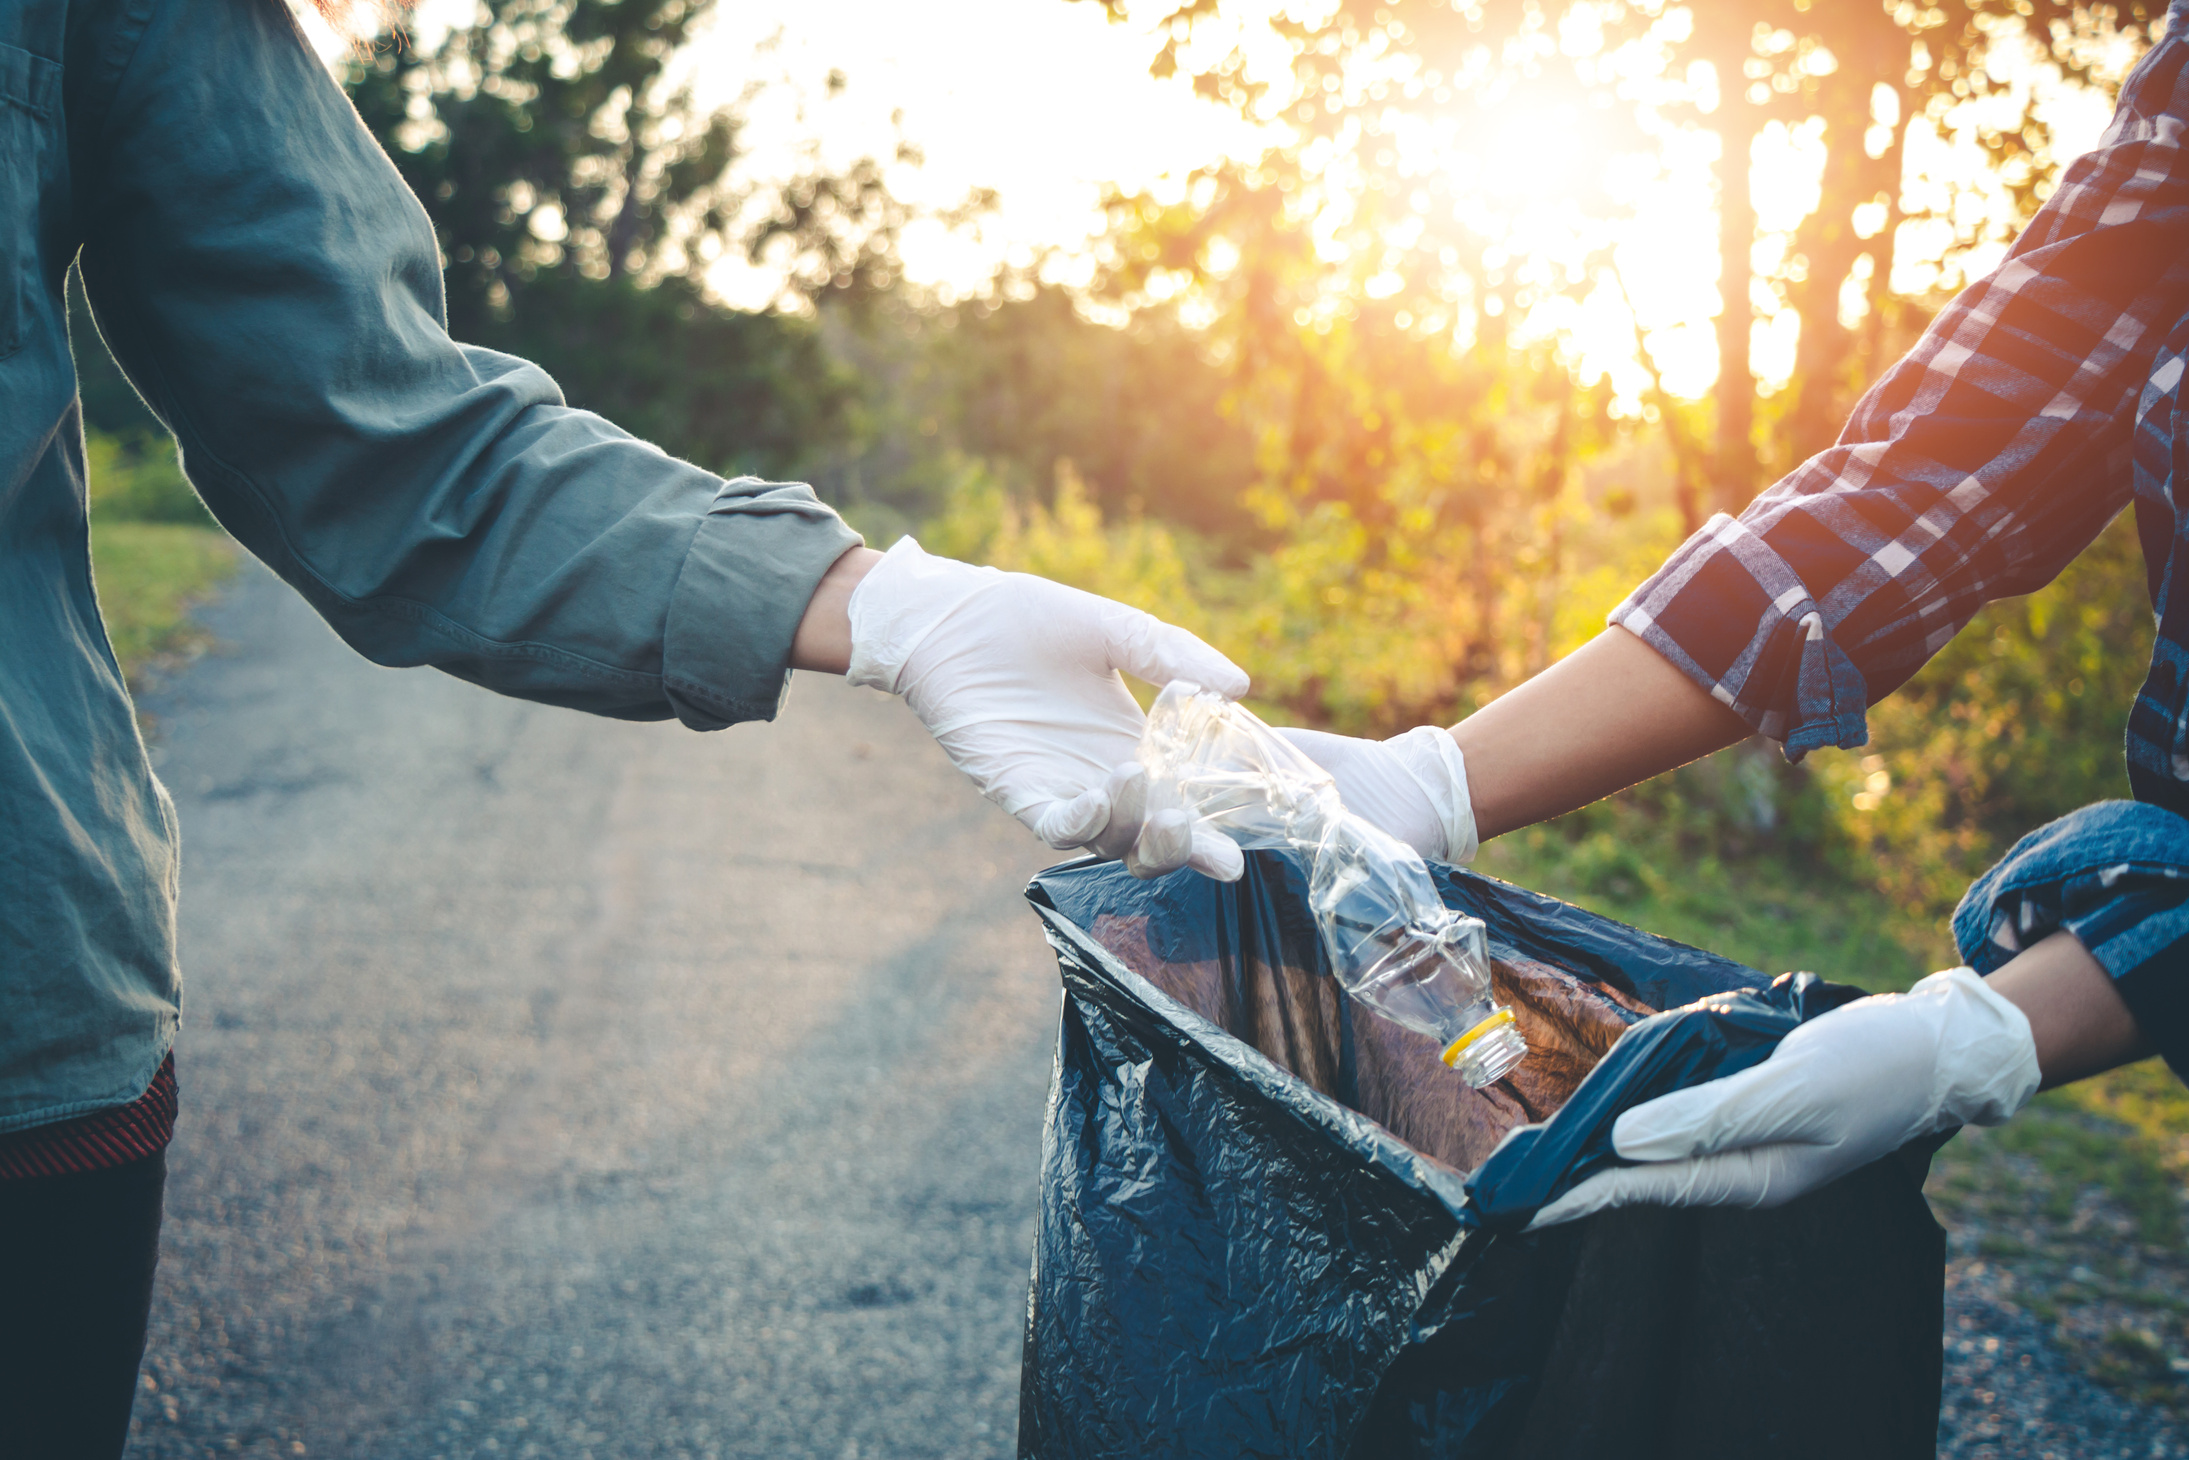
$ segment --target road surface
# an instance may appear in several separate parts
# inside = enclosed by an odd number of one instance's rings
[[[223,645],[144,703],[184,827],[182,1108],[134,1457],[765,1457],[769,1460],[1009,1456],[1042,1114],[1058,998],[1054,965],[1019,890],[1046,854],[963,783],[901,705],[828,678],[802,677],[781,720],[715,734],[609,722],[498,698],[429,671],[384,672],[353,656],[291,593],[253,566],[204,618]],[[2049,1349],[2038,1324],[1950,1294],[1944,1455],[2039,1460],[2065,1434],[2089,1457],[2182,1454],[2166,1416],[2099,1391]]]
[[[780,720],[714,734],[610,722],[497,697],[431,671],[382,671],[351,654],[294,595],[255,566],[203,618],[222,644],[144,704],[184,829],[182,946],[188,984],[162,1263],[132,1455],[819,1457],[995,1457],[1010,1453],[1044,1098],[1058,1001],[1055,967],[1020,890],[1044,852],[961,780],[901,704],[829,679],[802,675]]]

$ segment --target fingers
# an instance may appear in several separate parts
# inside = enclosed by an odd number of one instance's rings
[[[1152,684],[1165,685],[1175,680],[1187,680],[1233,700],[1245,694],[1250,684],[1247,674],[1223,655],[1191,633],[1136,610],[1113,604],[1114,613],[1107,616],[1104,629],[1112,666]]]
[[[1578,1184],[1561,1197],[1540,1209],[1525,1229],[1531,1231],[1558,1225],[1591,1215],[1599,1211],[1630,1204],[1634,1199],[1627,1196],[1629,1170],[1623,1168],[1598,1174]]]
[[[1037,837],[1053,848],[1068,849],[1089,845],[1112,820],[1110,800],[1105,788],[1091,788],[1068,800],[1055,800],[1028,811],[1022,818]]]
[[[1222,883],[1236,881],[1244,874],[1243,851],[1229,838],[1204,824],[1196,823],[1185,811],[1162,811],[1149,819],[1133,847],[1122,859],[1128,871],[1141,879],[1153,879],[1187,866]]]
[[[1631,1160],[1662,1162],[1784,1142],[1804,1143],[1829,1140],[1835,1110],[1816,1099],[1815,1082],[1801,1060],[1781,1060],[1775,1056],[1750,1070],[1651,1100],[1622,1113],[1614,1127],[1614,1149]]]
[[[1236,881],[1243,873],[1243,852],[1227,837],[1175,807],[1149,815],[1147,772],[1134,761],[1115,767],[1103,787],[1067,800],[1053,801],[1026,813],[1026,822],[1046,843],[1059,848],[1083,847],[1100,856],[1121,859],[1133,875],[1149,880],[1188,866],[1219,881]]]
[[[1123,859],[1126,869],[1135,876],[1144,879],[1159,877],[1188,864],[1195,849],[1195,828],[1192,818],[1182,810],[1172,809],[1159,812],[1147,819]]]
[[[1199,822],[1178,808],[1148,813],[1149,785],[1146,769],[1137,762],[1126,762],[1113,769],[1104,786],[1107,815],[1105,824],[1078,844],[1101,856],[1122,860],[1134,875],[1148,880],[1188,866],[1219,881],[1235,881],[1243,874],[1243,854],[1229,838]]]
[[[1204,825],[1196,825],[1192,832],[1192,851],[1186,865],[1219,882],[1235,882],[1243,875],[1244,859],[1242,850],[1229,837]]]
[[[1636,1205],[1756,1208],[1777,1206],[1840,1174],[1817,1147],[1778,1145],[1751,1148],[1687,1160],[1656,1162],[1599,1173],[1540,1210],[1528,1229],[1552,1226],[1608,1209]]]
[[[1092,839],[1082,844],[1101,857],[1122,859],[1130,852],[1146,818],[1149,786],[1145,768],[1135,761],[1127,761],[1113,768],[1105,783],[1109,812],[1106,823]]]

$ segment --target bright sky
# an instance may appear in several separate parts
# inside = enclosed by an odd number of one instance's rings
[[[1024,264],[1045,245],[1082,243],[1101,226],[1097,202],[1106,181],[1137,188],[1247,144],[1247,127],[1231,114],[1194,99],[1183,83],[1155,81],[1146,70],[1158,43],[1139,25],[1110,24],[1097,4],[1042,0],[724,0],[692,59],[702,101],[733,101],[749,80],[777,81],[751,103],[747,139],[756,173],[784,175],[794,171],[799,146],[819,141],[826,159],[840,166],[862,155],[891,156],[899,133],[925,153],[925,166],[895,170],[890,183],[900,197],[944,208],[983,186],[999,192],[998,210],[975,237],[952,238],[937,226],[918,227],[904,240],[906,270],[915,280],[964,293],[984,284],[1000,258]],[[730,269],[716,276],[716,286],[741,303],[765,301],[771,283]],[[827,76],[841,71],[847,87],[829,100]]]
[[[996,189],[1000,207],[975,238],[920,226],[904,241],[908,275],[955,293],[979,288],[1000,258],[1023,263],[1047,245],[1071,249],[1100,228],[1096,201],[1106,181],[1140,189],[1227,152],[1253,153],[1253,132],[1229,111],[1196,100],[1182,83],[1155,81],[1146,70],[1158,42],[1141,24],[1111,25],[1095,3],[1049,0],[726,0],[692,60],[704,99],[732,100],[753,80],[773,82],[750,107],[756,172],[787,176],[805,145],[839,166],[862,154],[889,156],[900,133],[925,153],[925,167],[895,171],[891,185],[903,196],[945,207],[978,186]],[[1586,170],[1607,170],[1636,211],[1618,252],[1628,291],[1669,389],[1689,397],[1707,392],[1717,370],[1712,320],[1718,308],[1713,186],[1714,136],[1692,133],[1644,168],[1590,147],[1584,117],[1530,113],[1524,100],[1443,161],[1518,195],[1519,210],[1556,214],[1560,187]],[[1755,178],[1760,225],[1759,267],[1775,266],[1788,231],[1813,207],[1824,150],[1816,138],[1774,127],[1759,145]],[[1608,285],[1535,321],[1568,332],[1593,372],[1608,369],[1631,400],[1643,387],[1625,296]],[[1970,143],[1926,136],[1911,141],[1911,192],[1939,195],[1981,170]],[[1797,319],[1760,296],[1753,352],[1761,377],[1780,381],[1792,370]],[[2095,142],[2108,108],[2093,95],[2052,95],[2041,103],[2070,156]],[[735,302],[759,305],[774,291],[768,277],[732,264],[717,271],[715,286]],[[1937,281],[1916,262],[1895,283],[1919,290]],[[849,85],[829,100],[827,76],[835,69]],[[1553,152],[1543,140],[1563,137],[1570,145]],[[1970,260],[1978,272],[1997,251]]]
[[[1142,189],[1224,154],[1256,151],[1248,126],[1226,110],[1195,100],[1184,84],[1147,75],[1158,41],[1139,24],[1112,25],[1091,0],[718,0],[716,14],[685,60],[701,102],[730,103],[762,83],[747,107],[748,174],[755,180],[795,176],[809,151],[836,169],[863,155],[892,157],[901,136],[925,154],[923,167],[893,167],[889,184],[901,198],[945,208],[981,186],[998,193],[998,210],[971,235],[918,224],[903,242],[908,275],[947,294],[978,290],[1001,260],[1024,264],[1047,246],[1072,251],[1101,227],[1096,203],[1106,182]],[[1514,255],[1556,255],[1567,217],[1560,189],[1586,172],[1602,172],[1635,212],[1617,244],[1625,291],[1607,280],[1537,310],[1533,326],[1563,331],[1591,374],[1608,370],[1631,401],[1646,378],[1633,358],[1635,315],[1674,394],[1701,395],[1715,376],[1716,248],[1711,176],[1717,141],[1705,131],[1673,138],[1655,159],[1616,158],[1590,142],[1587,118],[1516,94],[1489,114],[1495,122],[1442,134],[1439,166],[1468,170],[1515,220]],[[1816,138],[1774,126],[1759,145],[1754,183],[1761,227],[1757,264],[1771,268],[1784,252],[1785,234],[1814,205],[1823,149]],[[1927,203],[1950,199],[1981,169],[1968,141],[1927,134],[1910,139],[1908,194]],[[2069,156],[2094,143],[2109,109],[2099,97],[2049,90],[2034,55],[2029,79]],[[1761,295],[1753,347],[1760,377],[1782,380],[1791,369],[1798,322]],[[733,260],[717,269],[713,284],[730,302],[759,307],[775,294],[773,278]],[[427,45],[473,0],[424,0],[413,29]],[[1920,248],[1907,247],[1898,287],[1931,288]],[[1973,192],[1957,200],[1963,212],[1988,206]],[[831,71],[846,83],[832,96]]]

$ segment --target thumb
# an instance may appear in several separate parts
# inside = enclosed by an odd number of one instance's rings
[[[1139,610],[1113,603],[1103,625],[1106,650],[1112,666],[1159,687],[1183,679],[1234,700],[1245,694],[1251,681],[1244,671],[1198,637]]]
[[[1231,838],[1206,825],[1196,825],[1192,832],[1192,852],[1187,864],[1195,870],[1219,882],[1236,882],[1243,876],[1244,858],[1241,849]]]
[[[1586,1217],[1600,1211],[1651,1199],[1643,1193],[1650,1184],[1638,1178],[1651,1168],[1629,1167],[1604,1171],[1577,1184],[1562,1196],[1539,1209],[1526,1230],[1533,1231]]]
[[[1634,1205],[1762,1207],[1780,1204],[1815,1184],[1820,1157],[1812,1147],[1769,1146],[1686,1160],[1665,1161],[1615,1169],[1593,1176],[1538,1212],[1529,1229],[1554,1225],[1607,1209]]]
[[[1614,1146],[1620,1156],[1639,1161],[1668,1161],[1781,1142],[1802,1142],[1820,1139],[1832,1113],[1830,1106],[1819,1107],[1811,1081],[1798,1062],[1773,1059],[1745,1071],[1660,1097],[1624,1112],[1614,1125]]]

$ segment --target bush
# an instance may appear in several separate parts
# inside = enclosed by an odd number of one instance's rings
[[[1871,711],[1872,744],[1861,751],[1820,754],[1814,760],[1835,829],[1831,860],[1844,876],[1930,918],[1948,916],[1967,885],[2024,834],[2081,806],[2129,794],[2124,758],[2126,720],[2149,663],[2153,629],[2134,524],[2124,514],[2050,586],[2030,596],[1992,604],[1905,688]]]
[[[96,521],[125,521],[213,527],[214,519],[183,476],[174,444],[164,433],[120,436],[93,429],[86,432],[86,455],[91,513]]]

